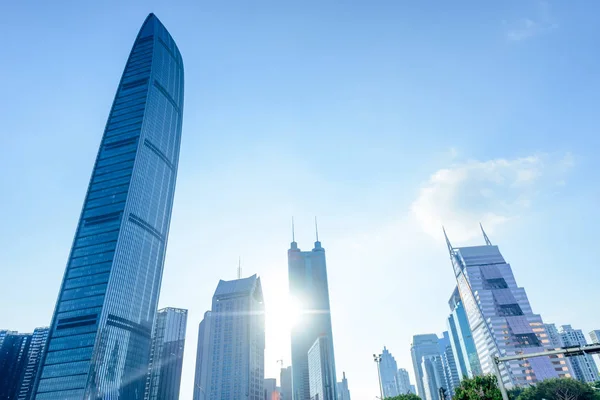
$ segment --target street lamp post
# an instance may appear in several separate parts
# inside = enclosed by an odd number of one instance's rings
[[[382,356],[380,353],[379,355],[373,354],[374,361],[376,362],[377,366],[378,376],[380,391],[380,399],[384,399],[382,384],[381,377],[380,365],[382,357]]]

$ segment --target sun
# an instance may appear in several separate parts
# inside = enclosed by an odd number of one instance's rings
[[[276,301],[272,301],[266,304],[266,318],[279,325],[283,329],[290,330],[300,321],[301,310],[299,301],[288,294],[280,297]]]

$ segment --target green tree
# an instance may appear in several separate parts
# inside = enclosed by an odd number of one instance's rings
[[[496,376],[490,375],[486,375],[484,376],[477,376],[473,378],[467,378],[462,380],[460,385],[456,390],[453,400],[502,400],[502,396],[497,384]]]
[[[386,397],[385,400],[420,400],[422,399],[418,396],[414,394],[401,394],[401,395],[393,397]]]
[[[600,400],[600,396],[596,390],[591,386],[576,380],[568,378],[558,378],[541,381],[534,386],[525,389],[516,400]]]

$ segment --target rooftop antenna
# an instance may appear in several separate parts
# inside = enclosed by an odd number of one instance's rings
[[[238,260],[237,279],[241,279],[242,274],[241,261],[241,255]]]
[[[318,231],[317,217],[315,215],[315,228],[316,238],[316,242],[319,242]]]
[[[292,217],[292,242],[295,242],[295,232],[294,221],[294,217]]]
[[[492,244],[483,227],[481,223],[479,223],[481,230],[483,234],[484,239],[486,243],[486,245],[491,246],[492,246]]]

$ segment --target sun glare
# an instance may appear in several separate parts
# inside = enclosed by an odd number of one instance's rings
[[[273,301],[266,304],[266,319],[274,322],[282,328],[286,328],[287,330],[291,330],[293,326],[299,322],[301,312],[300,311],[300,305],[298,301],[286,294],[276,301]]]

